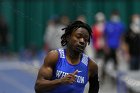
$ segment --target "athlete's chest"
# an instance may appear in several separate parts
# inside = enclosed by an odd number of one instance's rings
[[[61,49],[58,50],[59,54],[59,58],[55,67],[54,76],[57,80],[58,79],[62,78],[71,73],[76,72],[74,71],[78,70],[78,73],[74,76],[76,76],[76,83],[79,84],[85,85],[87,83],[88,79],[88,57],[84,54],[83,53],[79,63],[77,65],[73,65],[69,63],[68,62],[66,58],[66,55],[65,50]]]
[[[74,72],[74,71],[78,70],[78,73],[74,76],[76,76],[76,83],[83,84],[87,83],[88,77],[88,70],[87,66],[86,66],[80,62],[78,65],[70,65],[69,62],[68,64],[66,60],[62,60],[64,61],[59,62],[59,64],[57,64],[55,71],[55,77],[58,78],[62,78],[69,74]]]

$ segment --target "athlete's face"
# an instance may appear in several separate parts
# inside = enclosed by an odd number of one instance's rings
[[[69,48],[70,48],[78,52],[83,52],[88,42],[89,38],[89,34],[87,30],[87,29],[81,27],[77,29],[78,30],[73,31],[70,37],[69,36],[68,44]]]

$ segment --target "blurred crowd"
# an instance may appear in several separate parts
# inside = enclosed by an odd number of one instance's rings
[[[9,43],[8,34],[9,34],[8,31],[8,25],[3,15],[0,14],[0,54],[6,54],[8,51],[8,41]]]
[[[96,13],[92,20],[93,20],[93,24],[91,25],[92,31],[92,36],[91,40],[90,45],[88,45],[85,51],[85,53],[95,60],[100,59],[102,60],[102,62],[101,77],[103,81],[106,74],[105,69],[106,69],[106,65],[111,61],[114,70],[119,70],[118,65],[120,61],[119,59],[121,56],[122,60],[128,64],[128,69],[131,71],[136,71],[140,70],[140,16],[139,14],[135,14],[131,15],[131,19],[129,21],[128,25],[124,24],[126,23],[121,20],[121,17],[119,11],[115,10],[113,11],[112,11],[110,16],[108,20],[104,13],[100,11]],[[44,51],[40,53],[41,55],[42,56],[46,54],[51,50],[59,48],[61,48],[61,37],[63,33],[64,33],[62,29],[68,25],[71,21],[69,17],[65,15],[60,16],[56,15],[50,17],[49,21],[47,21],[44,33],[44,38],[43,36],[44,44]],[[8,50],[9,38],[8,24],[7,24],[5,19],[1,14],[0,16],[0,55],[4,55],[8,54]],[[29,58],[29,59],[34,56],[36,56],[36,49],[33,47],[30,48],[20,52],[21,58],[25,60],[25,58]],[[83,22],[88,23],[87,19],[86,21],[86,16],[82,14],[82,15],[77,16],[75,20],[79,20]]]
[[[108,20],[103,12],[97,12],[93,18],[93,24],[91,25],[92,31],[92,33],[91,44],[86,48],[85,53],[89,55],[91,58],[96,59],[101,59],[104,61],[103,70],[106,66],[107,62],[111,59],[114,65],[114,69],[117,70],[118,68],[118,55],[120,52],[122,57],[123,55],[124,61],[130,62],[129,63],[129,69],[132,70],[139,70],[140,68],[140,20],[140,16],[139,14],[135,14],[131,15],[131,18],[129,22],[128,26],[122,21],[120,15],[119,11],[115,10],[114,9],[111,13],[110,17]],[[68,16],[64,15],[59,16],[57,15],[53,15],[55,16],[51,16],[49,20],[47,21],[44,33],[44,45],[45,51],[46,53],[51,50],[59,48],[61,48],[61,35],[64,33],[62,29],[66,26],[72,21]],[[8,53],[9,36],[8,25],[4,17],[5,16],[0,15],[0,55],[3,55]],[[28,49],[23,50],[25,51],[20,54],[23,55],[29,55],[29,57],[34,56],[36,51],[35,47],[32,47]],[[75,20],[79,20],[83,22],[88,23],[86,19],[86,16],[82,14],[82,15],[77,16]],[[104,77],[104,72],[103,75]]]

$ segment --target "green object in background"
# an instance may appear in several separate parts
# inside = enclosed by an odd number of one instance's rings
[[[94,15],[99,11],[100,11],[104,12],[108,19],[110,14],[113,9],[118,9],[121,15],[122,21],[127,24],[128,24],[130,15],[133,13],[140,13],[139,7],[140,9],[140,4],[138,0],[129,0],[129,3],[128,1],[114,0],[105,0],[107,1],[99,0],[4,0],[0,2],[0,10],[1,12],[5,17],[9,26],[9,32],[11,35],[11,43],[9,44],[10,50],[15,52],[18,51],[23,48],[26,48],[31,45],[35,45],[38,49],[42,49],[44,45],[43,37],[47,21],[49,20],[50,16],[57,15],[55,14],[61,15],[65,15],[69,17],[72,20],[76,19],[77,16],[82,14],[86,16],[87,20],[87,21],[91,26],[94,22]]]

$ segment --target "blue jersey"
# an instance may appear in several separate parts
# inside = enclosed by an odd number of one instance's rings
[[[77,70],[78,70],[78,73],[74,76],[76,76],[76,82],[75,82],[71,84],[60,85],[55,88],[48,93],[83,93],[84,91],[85,86],[88,81],[88,63],[89,59],[87,55],[83,54],[82,55],[82,56],[79,63],[75,65],[73,65],[69,63],[68,62],[66,58],[66,50],[64,49],[58,49],[59,55],[58,61],[57,61],[55,69],[53,75],[53,79],[59,79],[65,77],[67,74],[72,73]]]
[[[124,26],[121,22],[117,23],[113,22],[108,22],[107,24],[106,22],[105,33],[104,31],[105,35],[105,38],[107,43],[109,47],[109,48],[116,49],[118,48],[120,44],[120,40],[122,35],[124,32]]]

